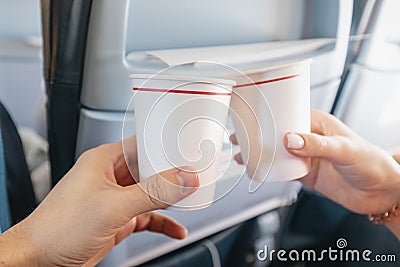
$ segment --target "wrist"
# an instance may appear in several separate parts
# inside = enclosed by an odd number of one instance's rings
[[[29,236],[26,232],[24,228],[24,222],[20,222],[20,223],[16,225],[9,229],[0,236],[0,253],[1,257],[0,266],[40,266],[39,261],[40,257],[31,244]]]
[[[395,161],[393,156],[391,167],[393,168],[386,168],[391,171],[389,173],[387,176],[386,189],[382,194],[382,199],[381,203],[383,204],[384,203],[389,206],[382,207],[384,210],[381,212],[383,213],[388,211],[400,202],[400,167],[399,163]]]
[[[382,199],[383,199],[382,203],[386,202],[391,203],[395,203],[393,207],[378,215],[369,216],[369,218],[372,222],[385,224],[388,228],[390,230],[395,234],[398,239],[400,239],[400,155],[396,155],[392,158],[397,162],[393,164],[393,171],[389,177],[390,181],[392,181],[389,185],[387,191],[383,195]]]
[[[399,240],[400,238],[400,214],[397,215],[397,216],[392,219],[392,220],[386,223],[387,227],[396,235]],[[394,159],[397,163],[399,168],[397,168],[397,176],[397,186],[394,190],[394,192],[400,199],[400,154],[398,154],[393,156]]]

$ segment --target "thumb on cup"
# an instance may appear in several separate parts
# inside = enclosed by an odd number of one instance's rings
[[[180,168],[174,168],[154,175],[134,185],[121,188],[123,191],[121,197],[125,198],[125,202],[130,213],[130,216],[133,217],[145,212],[160,209],[164,209],[188,196],[197,190],[199,186],[199,181],[198,176],[194,169],[190,167],[184,167]]]

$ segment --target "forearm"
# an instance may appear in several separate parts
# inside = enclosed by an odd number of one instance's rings
[[[22,226],[23,222],[21,222],[0,235],[0,267],[7,266],[11,267],[18,266],[38,266],[37,261],[36,253],[34,253],[34,249],[30,246],[30,243],[27,239]]]

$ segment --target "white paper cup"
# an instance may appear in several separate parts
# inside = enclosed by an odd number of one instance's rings
[[[288,132],[310,133],[310,67],[311,59],[247,72],[246,76],[234,77],[238,84],[234,87],[231,102],[232,116],[238,142],[241,149],[241,154],[249,177],[256,181],[284,181],[293,180],[305,176],[310,170],[310,160],[298,158],[288,153],[284,145],[284,136]]]
[[[218,176],[217,170],[219,157],[222,146],[222,141],[230,103],[232,87],[236,82],[228,80],[190,77],[163,75],[154,76],[142,74],[137,74],[129,76],[132,80],[135,93],[134,99],[140,180],[145,179],[157,173],[173,168],[187,166],[193,167],[198,173],[200,187],[193,194],[173,205],[173,209],[190,210],[204,208],[212,204],[215,195],[216,183]]]

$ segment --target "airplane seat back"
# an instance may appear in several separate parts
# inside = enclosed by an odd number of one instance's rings
[[[400,32],[397,26],[400,22],[397,11],[400,7],[400,2],[395,0],[381,0],[379,1],[370,1],[374,4],[365,16],[369,17],[359,34],[363,34],[367,37],[363,39],[353,52],[354,61],[350,64],[348,74],[343,84],[341,93],[333,113],[351,128],[366,139],[386,149],[400,148],[400,107],[397,103],[400,103]]]
[[[163,49],[266,42],[285,42],[291,49],[292,54],[282,60],[297,60],[311,57],[315,60],[312,66],[311,88],[313,106],[327,111],[331,109],[342,74],[347,51],[353,0],[313,0],[229,1],[193,1],[131,0],[42,0],[42,15],[43,21],[45,77],[49,100],[48,107],[50,150],[54,184],[58,181],[81,153],[90,148],[101,144],[120,140],[125,110],[131,96],[131,83],[128,77],[130,73],[153,73],[164,66],[140,64],[128,58],[131,52]],[[187,214],[168,212],[172,216],[184,222],[192,232],[198,231],[190,240],[201,239],[223,228],[234,219],[236,224],[270,210],[291,203],[297,194],[298,183],[270,184],[254,194],[247,194],[247,182],[242,180],[230,193],[207,209]],[[171,241],[150,235],[134,237],[147,242],[125,242],[118,247],[102,262],[102,266],[119,266],[129,261],[129,266],[136,266],[144,260],[172,250]],[[298,41],[312,42],[329,41],[325,45],[304,52],[296,45]],[[235,172],[225,180],[235,177]],[[215,227],[208,227],[211,221]]]
[[[163,68],[163,66],[145,65],[130,60],[129,55],[132,52],[162,49],[197,47],[262,42],[279,42],[293,43],[291,53],[297,49],[295,42],[301,40],[317,41],[323,39],[331,40],[329,44],[310,51],[295,53],[285,61],[313,57],[311,84],[312,106],[325,111],[330,112],[340,81],[346,56],[352,11],[352,1],[342,0],[317,1],[313,0],[255,1],[251,2],[235,1],[203,1],[183,4],[179,1],[171,1],[167,4],[160,0],[140,1],[120,0],[116,1],[99,0],[93,3],[87,42],[81,100],[82,106],[77,136],[76,157],[87,149],[105,142],[120,140],[123,116],[131,97],[131,82],[127,76],[131,73],[153,73]],[[158,12],[152,6],[162,7]]]
[[[295,42],[299,40],[319,40],[323,38],[333,41],[317,49],[298,54],[285,60],[313,57],[314,61],[312,68],[312,106],[326,111],[330,111],[340,81],[346,55],[352,11],[352,1],[344,0],[330,0],[322,2],[315,0],[290,0],[265,2],[260,0],[254,2],[228,1],[217,4],[211,0],[182,5],[180,1],[173,1],[166,6],[161,0],[143,1],[119,0],[115,1],[99,0],[93,2],[89,0],[62,1],[42,0],[42,19],[47,22],[48,28],[43,28],[44,42],[44,72],[48,97],[48,122],[53,184],[71,167],[76,157],[89,148],[108,142],[120,140],[124,113],[131,95],[129,73],[152,72],[159,69],[138,64],[129,60],[127,56],[128,52],[159,48],[166,49],[170,48],[275,41]],[[154,13],[154,5],[163,7],[164,12]],[[209,9],[214,6],[224,10],[223,14],[217,9]],[[292,48],[295,52],[297,47],[293,44]],[[158,28],[156,21],[161,21]],[[299,23],[292,24],[293,19]],[[220,26],[213,27],[212,23]]]

